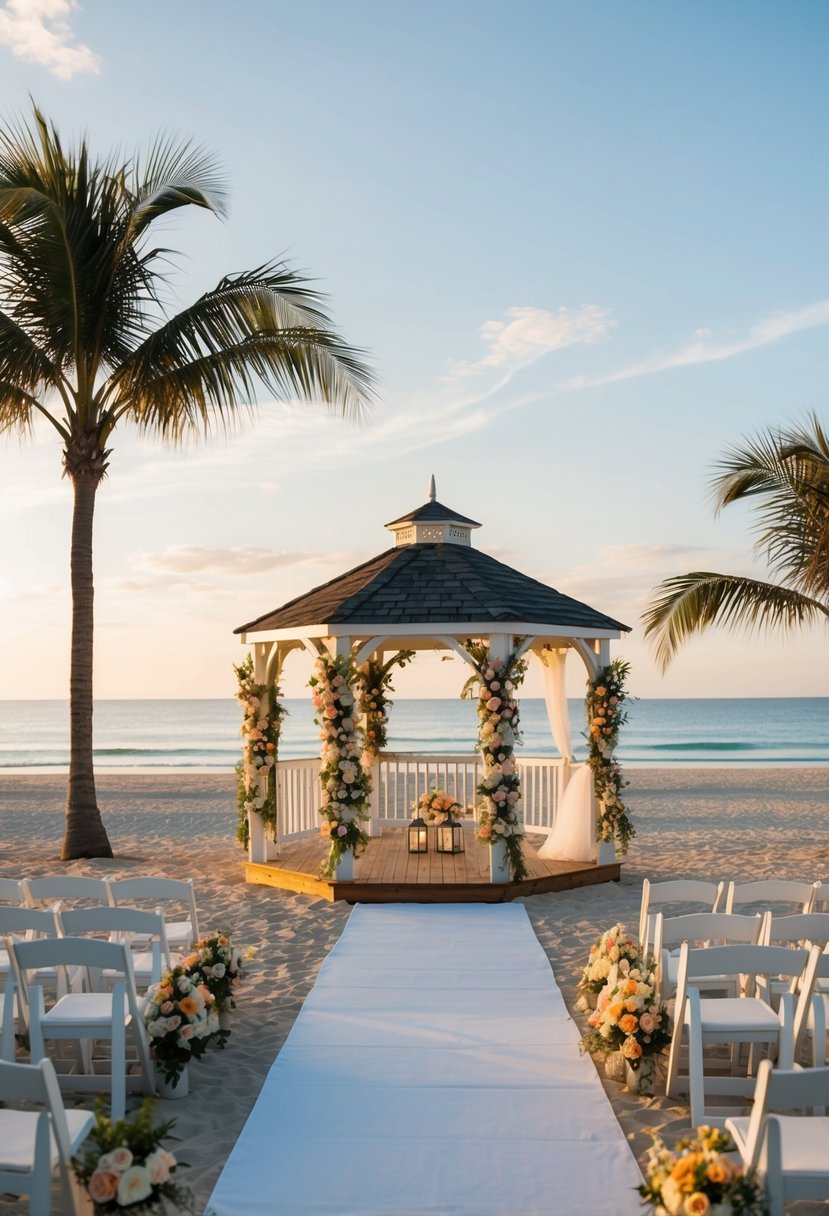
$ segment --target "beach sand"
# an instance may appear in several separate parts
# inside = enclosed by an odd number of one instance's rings
[[[158,1114],[177,1118],[178,1154],[190,1164],[185,1177],[200,1213],[325,956],[343,930],[350,908],[243,882],[244,853],[234,839],[236,817],[233,775],[115,775],[98,778],[99,801],[116,858],[59,864],[66,778],[58,776],[6,776],[0,790],[0,877],[36,876],[56,872],[114,876],[153,874],[194,878],[202,930],[231,927],[235,944],[258,950],[239,998],[230,1042],[224,1053],[212,1052],[191,1067],[190,1096],[175,1102],[158,1102]],[[638,829],[619,883],[531,897],[523,901],[571,1010],[575,1007],[578,972],[596,935],[618,920],[636,930],[642,881],[681,877],[746,880],[768,876],[829,881],[829,769],[735,769],[629,770],[628,802]],[[687,1108],[661,1095],[644,1100],[605,1080],[607,1094],[640,1162],[649,1143],[648,1128],[663,1129],[670,1140],[689,1127]],[[0,1199],[0,1213],[27,1212],[26,1203]],[[826,1205],[798,1204],[791,1210],[801,1216],[827,1211]]]

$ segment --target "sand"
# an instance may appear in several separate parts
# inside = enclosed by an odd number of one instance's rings
[[[116,859],[59,864],[66,779],[59,776],[6,776],[0,790],[0,877],[36,876],[59,872],[119,877],[143,873],[194,877],[202,929],[232,928],[235,943],[258,950],[241,994],[229,1046],[191,1066],[191,1095],[176,1102],[159,1102],[159,1114],[177,1119],[178,1153],[190,1164],[186,1176],[200,1212],[328,950],[339,937],[349,913],[348,906],[244,884],[243,853],[234,838],[236,816],[232,775],[118,775],[98,777],[99,800]],[[744,880],[769,876],[829,881],[829,769],[734,769],[630,770],[628,795],[637,830],[620,882],[523,900],[571,1010],[575,1007],[578,972],[594,937],[617,919],[636,929],[642,881],[684,876]],[[662,1128],[670,1139],[689,1127],[687,1108],[661,1095],[644,1100],[607,1081],[605,1090],[640,1161],[649,1143],[648,1128]],[[0,1213],[27,1212],[26,1203],[0,1199]],[[791,1209],[800,1216],[826,1211],[825,1205],[801,1204]]]

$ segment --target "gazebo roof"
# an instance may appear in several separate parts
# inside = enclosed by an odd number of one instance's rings
[[[317,624],[336,625],[341,633],[349,623],[382,626],[484,623],[532,622],[549,626],[550,632],[583,631],[629,631],[629,627],[471,547],[450,543],[413,543],[388,550],[319,587],[234,630],[238,634],[290,629]],[[464,518],[452,514],[454,522]]]
[[[454,511],[432,498],[420,507],[384,525],[388,528],[393,528],[398,525],[421,521],[438,522],[436,521],[458,523],[477,528],[482,526],[480,523]]]

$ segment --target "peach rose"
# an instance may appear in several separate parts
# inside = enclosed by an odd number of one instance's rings
[[[88,1180],[87,1187],[90,1196],[94,1203],[103,1204],[113,1199],[117,1193],[119,1178],[119,1174],[96,1169]]]
[[[710,1212],[711,1206],[709,1199],[703,1192],[694,1192],[686,1198],[683,1207],[683,1216],[703,1216]]]

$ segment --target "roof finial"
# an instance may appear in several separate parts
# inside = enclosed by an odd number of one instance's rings
[[[429,497],[430,501],[436,501],[436,489],[435,478],[432,474],[430,480],[429,493]]]

